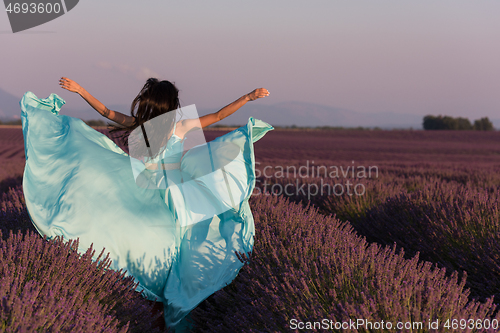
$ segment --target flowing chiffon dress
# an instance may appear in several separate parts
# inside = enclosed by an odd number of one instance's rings
[[[104,248],[112,260],[112,270],[125,269],[139,284],[138,290],[148,299],[163,302],[166,326],[180,331],[186,315],[203,300],[232,281],[243,266],[235,252],[250,253],[253,247],[254,221],[248,202],[255,185],[255,165],[253,144],[274,127],[264,122],[250,117],[247,124],[208,143],[190,149],[182,156],[184,142],[176,134],[171,135],[162,154],[149,163],[158,163],[157,171],[146,169],[144,162],[132,158],[105,135],[91,128],[79,119],[58,114],[65,101],[54,93],[46,99],[40,99],[28,91],[20,101],[26,163],[23,178],[23,189],[29,215],[38,232],[49,237],[61,236],[65,239],[79,239],[79,252],[84,253],[92,243],[97,254]],[[160,185],[156,189],[138,185],[138,179],[145,176]]]

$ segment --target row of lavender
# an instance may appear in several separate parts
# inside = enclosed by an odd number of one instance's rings
[[[449,170],[436,169],[429,172],[394,167],[374,180],[357,180],[365,185],[366,193],[362,196],[316,195],[308,198],[319,210],[287,202],[282,196],[256,195],[251,200],[256,226],[255,248],[249,264],[244,267],[235,281],[200,305],[193,313],[197,332],[251,331],[260,332],[287,331],[294,328],[313,326],[308,331],[345,327],[362,332],[392,325],[419,332],[428,331],[430,327],[442,331],[465,325],[464,331],[493,331],[500,318],[489,292],[480,300],[471,300],[464,287],[472,288],[474,297],[498,271],[489,272],[498,252],[494,242],[499,233],[491,221],[495,221],[497,187],[500,183],[491,171]],[[105,269],[106,262],[96,266],[85,256],[81,258],[70,250],[71,245],[44,242],[33,230],[27,214],[19,184],[16,189],[2,195],[1,206],[2,251],[0,256],[2,273],[1,296],[3,298],[0,325],[6,331],[30,330],[35,327],[50,331],[96,331],[109,332],[124,331],[153,332],[151,306],[132,291],[132,283]],[[365,241],[345,220],[349,220],[355,228],[374,241],[405,248],[407,254],[396,247],[386,247]],[[469,277],[461,276],[461,267],[447,265],[467,264],[474,256],[479,259],[468,269]],[[7,237],[9,230],[19,230],[30,233],[23,240],[20,235]],[[413,255],[419,251],[424,258],[448,270],[436,268]],[[296,183],[294,178],[270,180],[283,185]],[[306,203],[307,199],[299,192],[292,199]],[[309,185],[319,180],[300,179]],[[485,252],[492,257],[487,260],[480,260]],[[423,215],[427,219],[428,225],[421,225]],[[439,253],[440,248],[447,250],[446,255]],[[467,243],[467,233],[474,233]],[[431,256],[437,252],[440,259]],[[446,234],[458,230],[458,234]]]
[[[162,320],[161,313],[154,314],[153,304],[145,300],[134,290],[136,286],[130,277],[125,277],[124,272],[109,270],[110,261],[102,252],[97,262],[92,262],[93,250],[89,249],[84,255],[79,255],[76,251],[78,244],[72,241],[64,243],[61,239],[45,240],[37,233],[29,219],[20,185],[0,194],[0,299],[0,332],[138,332],[160,332],[155,322]],[[0,185],[12,184],[16,179],[5,179]]]
[[[282,332],[299,329],[309,332],[330,330],[334,331],[369,332],[380,331],[445,332],[457,329],[462,332],[497,331],[500,317],[491,298],[483,302],[468,299],[469,292],[464,290],[465,280],[455,272],[447,276],[445,270],[434,267],[431,263],[421,261],[418,256],[406,260],[403,251],[369,242],[355,232],[350,224],[334,217],[321,214],[317,209],[290,202],[282,196],[263,196],[254,196],[251,201],[257,228],[254,250],[249,265],[245,266],[233,283],[208,299],[194,311],[193,316],[199,332]]]
[[[448,274],[455,272],[468,275],[466,285],[471,291],[471,296],[483,301],[494,295],[496,303],[500,302],[500,168],[494,166],[456,167],[444,166],[434,167],[414,165],[402,167],[388,165],[380,168],[378,177],[366,178],[344,178],[278,177],[260,178],[258,184],[267,184],[265,189],[288,197],[296,202],[315,205],[323,215],[333,214],[342,221],[348,221],[360,235],[365,236],[368,241],[390,246],[395,244],[407,253],[406,257],[410,258],[419,253],[422,260],[430,261],[447,270]],[[341,195],[339,189],[346,189],[350,183],[351,192],[344,191]],[[358,184],[358,194],[352,189]],[[317,189],[323,186],[323,192]],[[286,187],[288,191],[281,191]]]

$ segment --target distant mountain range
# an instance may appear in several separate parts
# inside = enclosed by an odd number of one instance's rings
[[[17,97],[1,89],[0,90],[0,119],[6,119],[19,118],[19,111],[20,113],[19,102],[20,98]]]
[[[391,112],[369,113],[363,113],[355,111],[310,103],[293,101],[279,103],[272,105],[264,105],[256,103],[247,103],[240,111],[221,121],[220,124],[228,125],[237,124],[245,124],[248,120],[249,116],[265,121],[275,126],[295,126],[314,127],[321,126],[344,127],[360,127],[401,128],[422,128],[422,123],[423,117],[418,115],[404,114],[399,114]]]
[[[305,126],[312,127],[320,126],[345,127],[378,127],[386,129],[397,128],[407,128],[422,129],[423,116],[412,114],[402,114],[391,112],[365,113],[311,103],[290,101],[270,105],[265,105],[257,103],[248,103],[239,111],[218,123],[222,125],[245,125],[250,116],[267,122],[275,126],[291,126],[295,125],[299,127]],[[0,89],[0,120],[6,120],[19,119],[20,110],[19,105],[20,98]],[[90,108],[79,110],[64,106],[60,113],[86,120],[95,119],[106,119],[98,115]],[[109,109],[122,110],[128,113],[129,106],[123,105],[108,105]],[[490,119],[496,128],[500,128],[500,119]],[[199,110],[200,116],[216,110]]]

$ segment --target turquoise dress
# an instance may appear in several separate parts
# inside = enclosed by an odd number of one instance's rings
[[[250,118],[247,124],[208,143],[189,149],[182,157],[184,141],[172,133],[161,155],[142,161],[131,157],[106,136],[88,126],[80,119],[58,114],[65,101],[53,93],[46,99],[38,99],[32,92],[27,92],[20,102],[26,162],[23,179],[23,189],[29,215],[38,232],[49,237],[61,236],[67,239],[79,239],[79,252],[85,252],[92,244],[97,254],[104,248],[112,260],[112,270],[125,269],[139,284],[138,290],[148,299],[163,302],[166,325],[174,329],[181,327],[184,317],[203,300],[232,281],[243,265],[235,252],[251,253],[253,247],[254,221],[248,202],[255,185],[255,165],[253,143],[274,128],[261,120]],[[140,179],[147,179],[158,186],[141,186]]]

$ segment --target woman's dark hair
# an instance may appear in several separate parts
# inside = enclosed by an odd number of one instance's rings
[[[162,133],[151,133],[153,126],[148,126],[147,136],[146,140],[153,138],[164,137],[160,140],[161,145],[166,144],[167,135],[173,127],[176,119],[175,114],[170,117],[158,117],[172,111],[180,108],[180,104],[178,96],[179,91],[174,84],[166,80],[160,81],[155,78],[149,78],[139,93],[132,102],[131,109],[131,116],[135,118],[135,122],[129,126],[120,126],[113,124],[108,124],[110,129],[109,133],[125,145],[130,144],[129,135],[137,128],[141,126],[144,134],[144,124],[157,116],[159,120],[154,126],[157,130],[160,129]],[[158,155],[160,147],[157,143],[153,149],[153,156]]]

